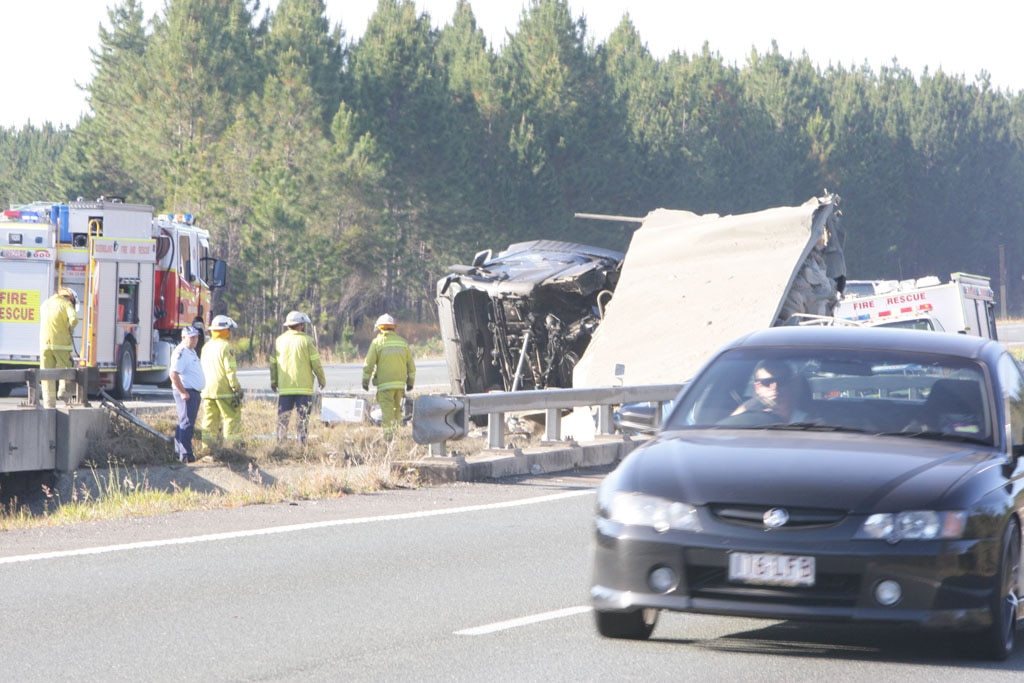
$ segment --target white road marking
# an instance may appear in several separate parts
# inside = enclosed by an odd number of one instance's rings
[[[0,557],[0,565],[134,550],[217,541],[265,535],[296,532],[324,528],[388,521],[424,518],[445,515],[515,507],[550,502],[595,493],[594,488],[498,503],[476,505],[445,509],[348,519],[342,519],[231,532],[132,543],[4,557]]]
[[[544,621],[567,617],[591,611],[591,606],[577,606],[494,623],[472,628],[456,631],[454,635],[466,635],[471,636],[484,635],[504,630],[530,625]]]

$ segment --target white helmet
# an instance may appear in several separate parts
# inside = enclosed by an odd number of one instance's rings
[[[312,324],[309,316],[299,311],[293,310],[287,314],[286,319],[283,325],[287,327],[296,326],[300,324]]]
[[[395,327],[395,319],[391,315],[387,314],[383,314],[376,320],[375,326],[379,327],[384,326],[388,326]]]
[[[58,295],[69,300],[73,305],[77,305],[78,301],[77,293],[72,289],[68,287],[61,287],[58,292]]]
[[[209,328],[212,330],[229,330],[237,327],[237,324],[229,317],[225,315],[219,315],[214,317]]]

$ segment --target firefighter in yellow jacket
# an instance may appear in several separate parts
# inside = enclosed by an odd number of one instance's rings
[[[40,306],[40,369],[72,368],[73,332],[78,322],[76,293],[67,287],[62,287]],[[59,393],[56,380],[45,380],[41,382],[43,405],[47,408],[55,408],[57,399],[67,400],[68,396],[65,381],[60,380]]]
[[[231,447],[239,447],[242,439],[241,416],[241,401],[244,393],[237,377],[237,365],[230,339],[231,330],[238,325],[226,315],[217,315],[210,324],[211,339],[203,345],[200,361],[205,379],[205,386],[201,393],[203,401],[202,414],[199,425],[201,432],[201,453],[208,454],[213,446],[220,444],[222,437]]]
[[[415,381],[415,366],[412,353],[407,341],[395,332],[395,320],[391,315],[383,314],[375,322],[380,334],[371,342],[365,361],[362,378],[362,388],[368,392],[371,379],[377,388],[377,401],[381,408],[383,426],[387,435],[393,434],[402,421],[402,402],[406,390],[412,391]]]
[[[285,331],[277,337],[270,359],[271,389],[278,393],[277,428],[276,436],[279,443],[283,441],[287,433],[291,410],[295,409],[297,416],[297,439],[302,446],[306,445],[308,430],[308,421],[314,387],[314,375],[322,391],[325,386],[325,376],[314,340],[305,330],[305,326],[312,323],[307,315],[298,311],[290,311],[284,323]]]

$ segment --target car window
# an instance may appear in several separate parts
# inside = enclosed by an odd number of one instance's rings
[[[1024,445],[1024,383],[1019,366],[1008,353],[1000,358],[999,369],[1000,383],[1007,408],[1008,437],[1012,446],[1019,446]]]
[[[688,387],[666,422],[665,429],[720,428],[813,428],[896,434],[992,444],[995,440],[990,385],[980,365],[970,360],[931,354],[853,349],[776,349],[738,348],[715,358]]]

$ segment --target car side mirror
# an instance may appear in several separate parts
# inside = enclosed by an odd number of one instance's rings
[[[472,263],[472,267],[479,267],[491,259],[492,255],[492,251],[489,249],[475,253]]]
[[[644,403],[623,404],[613,415],[614,423],[618,430],[625,433],[653,433],[659,425],[658,404]]]

